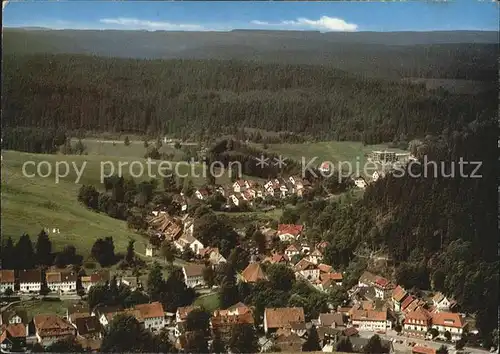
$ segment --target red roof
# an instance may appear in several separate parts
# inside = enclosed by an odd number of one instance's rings
[[[303,229],[303,225],[285,224],[279,224],[278,227],[278,235],[283,234],[290,234],[296,236],[297,236],[301,233]]]
[[[459,314],[455,313],[439,312],[441,313],[433,313],[432,316],[432,323],[433,325],[437,325],[456,328],[463,328],[465,324]]]
[[[414,354],[436,354],[436,350],[432,348],[415,345],[414,347],[413,345],[412,352]]]
[[[401,310],[405,310],[415,299],[414,297],[410,295],[411,296],[409,296],[402,302],[401,306]]]

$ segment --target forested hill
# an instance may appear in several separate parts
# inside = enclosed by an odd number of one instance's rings
[[[301,31],[272,31],[238,30],[227,32],[168,32],[126,31],[14,29],[3,30],[3,52],[8,54],[59,53],[85,54],[112,57],[155,59],[214,59],[255,61],[271,63],[318,64],[372,76],[397,78],[406,77],[459,79],[496,81],[498,49],[498,33],[483,31],[391,32],[386,33],[368,32],[342,33],[325,33]]]
[[[440,134],[445,128],[455,130],[473,120],[480,121],[496,115],[497,96],[495,91],[475,95],[455,95],[442,91],[427,91],[424,86],[395,81],[365,78],[325,66],[280,64],[263,64],[235,61],[197,60],[146,60],[107,58],[89,56],[39,54],[35,55],[5,55],[3,64],[2,127],[22,126],[48,129],[127,132],[158,134],[171,133],[186,137],[202,130],[208,136],[233,132],[242,127],[251,127],[274,131],[286,131],[300,133],[317,139],[362,140],[369,144],[423,136],[429,133]]]

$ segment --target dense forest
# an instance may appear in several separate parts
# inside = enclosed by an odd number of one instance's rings
[[[411,138],[432,133],[437,134],[445,129],[456,130],[475,120],[481,121],[496,114],[496,92],[486,92],[476,95],[455,95],[442,91],[427,91],[424,86],[395,81],[364,78],[325,66],[278,64],[261,64],[235,61],[137,60],[85,56],[40,54],[25,56],[5,56],[3,69],[2,127],[32,127],[62,131],[96,131],[159,134],[173,134],[184,137],[199,136],[200,132],[208,136],[234,134],[240,127],[250,127],[273,131],[297,132],[314,139],[362,140],[368,144],[392,141],[403,135]]]
[[[6,28],[3,32],[3,49],[5,54],[65,53],[141,59],[206,59],[251,61],[265,63],[326,65],[330,67],[370,76],[398,78],[409,77],[458,79],[496,82],[496,71],[498,51],[498,33],[491,31],[443,31],[421,32],[332,32],[322,33],[314,31],[235,30],[226,32],[134,31],[53,30],[19,29]]]
[[[496,176],[498,127],[495,120],[483,123],[474,122],[461,131],[445,131],[438,136],[430,136],[423,140],[418,150],[432,160],[445,163],[443,170],[439,163],[437,169],[428,166],[428,176],[423,176],[424,166],[412,166],[413,177],[420,171],[422,176],[413,178],[408,172],[402,177],[390,175],[369,186],[362,199],[344,202],[334,201],[329,203],[321,200],[303,202],[286,215],[309,225],[308,236],[320,238],[330,241],[332,246],[327,250],[327,262],[338,268],[345,269],[350,275],[346,281],[346,286],[353,285],[366,265],[352,257],[360,247],[371,250],[381,250],[395,262],[395,274],[389,275],[406,288],[437,290],[454,297],[460,305],[463,312],[476,313],[476,325],[485,337],[497,326],[498,276],[497,181]],[[481,165],[476,174],[481,178],[472,178],[476,165],[463,165],[464,178],[460,176],[458,163],[462,157],[464,161],[480,161]],[[448,177],[452,170],[451,164],[455,162],[455,173],[454,178]]]

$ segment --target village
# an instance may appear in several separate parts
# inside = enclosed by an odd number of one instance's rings
[[[354,287],[347,289],[348,298],[340,305],[307,320],[308,315],[302,307],[265,307],[262,319],[256,319],[253,306],[240,302],[223,309],[216,309],[210,312],[209,328],[212,333],[229,334],[234,326],[244,324],[254,327],[259,336],[258,342],[261,352],[284,351],[301,351],[313,327],[318,335],[320,347],[323,352],[341,351],[339,344],[349,342],[353,352],[363,353],[371,337],[377,334],[388,352],[397,353],[433,354],[442,345],[457,345],[466,333],[473,331],[457,303],[440,293],[430,294],[421,297],[381,276],[365,270]],[[41,313],[29,318],[21,311],[2,308],[1,343],[2,352],[22,351],[36,343],[44,349],[64,338],[72,337],[87,350],[99,352],[101,342],[113,319],[120,314],[132,315],[146,329],[154,333],[165,331],[178,350],[182,351],[190,334],[186,325],[190,312],[205,311],[200,305],[179,306],[175,312],[167,312],[160,301],[152,301],[127,308],[120,306],[96,306],[92,309],[82,300],[66,309],[66,316]],[[237,283],[253,285],[268,281],[267,266],[279,264],[291,270],[297,280],[307,284],[316,291],[327,293],[337,288],[342,290],[344,274],[323,263],[324,251],[329,244],[325,241],[313,244],[305,238],[305,226],[296,224],[278,224],[276,229],[266,226],[259,228],[266,240],[266,253],[259,253],[257,248],[250,249],[251,257],[247,266],[237,274]],[[164,211],[153,211],[149,221],[151,240],[146,250],[146,257],[161,261],[160,245],[168,243],[181,253],[187,250],[193,255],[189,262],[180,265],[185,286],[206,294],[217,290],[217,286],[208,286],[205,274],[207,267],[215,269],[228,261],[216,248],[207,246],[193,236],[194,219],[191,215],[173,216]],[[86,296],[93,287],[113,281],[134,291],[145,291],[145,286],[136,276],[112,276],[109,270],[105,269],[81,276],[70,270],[50,269],[43,273],[39,269],[18,271],[0,270],[0,292],[10,296],[38,296],[45,285],[49,290],[47,296]],[[248,192],[251,183],[236,181],[233,188]]]

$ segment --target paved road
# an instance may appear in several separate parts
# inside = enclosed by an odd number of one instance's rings
[[[447,346],[450,354],[456,353],[455,345],[451,343],[438,342],[429,340],[425,340],[413,338],[409,338],[405,336],[398,336],[395,331],[391,330],[386,332],[386,334],[378,334],[382,339],[391,340],[403,340],[403,344],[393,343],[395,351],[411,352],[411,347],[407,346],[409,342],[414,342],[418,344],[416,345],[424,346],[436,349],[440,348],[443,344]],[[465,347],[464,350],[465,352],[469,352],[473,354],[485,354],[490,352],[488,350],[475,348]],[[370,332],[360,331],[359,333],[361,337],[369,338],[375,334],[374,332]]]

